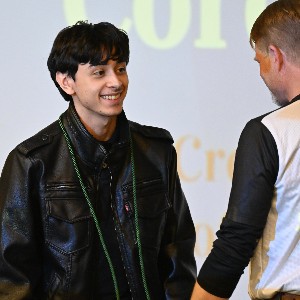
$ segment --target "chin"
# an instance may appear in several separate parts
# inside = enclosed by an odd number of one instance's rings
[[[120,113],[121,115],[121,113],[123,109],[123,107],[120,108],[116,109],[115,109],[108,111],[105,113],[103,113],[107,116],[111,117],[118,116]]]
[[[281,107],[286,106],[288,103],[289,105],[289,100],[284,98],[285,97],[281,97],[277,96],[271,92],[273,102],[277,105]]]

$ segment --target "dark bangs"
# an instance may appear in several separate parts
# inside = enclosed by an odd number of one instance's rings
[[[125,62],[127,65],[129,61],[129,43],[127,34],[123,31],[114,27],[110,24],[102,22],[104,23],[94,24],[96,25],[91,24],[83,29],[81,27],[81,41],[78,41],[78,36],[75,44],[72,48],[72,54],[71,56],[77,64],[84,64],[89,63],[94,66],[96,65],[107,64],[108,60],[114,60],[120,62]]]

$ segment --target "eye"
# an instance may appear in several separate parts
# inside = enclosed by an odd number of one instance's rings
[[[122,65],[118,65],[117,68],[117,72],[121,74],[124,73],[126,73],[127,69],[126,68],[126,64],[120,64]]]
[[[105,72],[103,71],[105,70],[97,69],[99,70],[95,70],[93,73],[93,75],[99,76],[103,76]]]
[[[126,71],[126,67],[122,67],[120,68],[119,69],[120,74],[121,73],[125,73]]]

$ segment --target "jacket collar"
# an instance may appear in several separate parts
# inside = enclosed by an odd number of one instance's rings
[[[294,102],[298,100],[300,100],[300,94],[298,95],[291,100],[290,103]]]
[[[96,139],[89,133],[80,120],[78,115],[72,102],[70,102],[68,110],[62,115],[62,120],[71,141],[76,154],[86,163],[92,166],[98,165],[99,166],[101,162],[108,154],[101,142]],[[118,137],[115,141],[112,146],[111,151],[115,150],[118,148],[128,145],[129,139],[129,126],[128,121],[123,110],[117,120],[117,126],[116,130],[119,132]]]

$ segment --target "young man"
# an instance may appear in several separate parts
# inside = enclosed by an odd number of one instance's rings
[[[0,183],[0,250],[0,299],[25,299],[125,299],[189,299],[196,279],[196,269],[194,255],[195,231],[187,203],[181,188],[176,168],[176,155],[171,135],[165,130],[141,125],[127,120],[122,108],[128,85],[126,67],[129,61],[129,43],[127,34],[109,23],[90,24],[79,21],[76,25],[63,29],[55,39],[48,61],[48,66],[52,78],[65,100],[70,101],[69,108],[52,124],[16,147],[9,155],[4,166]]]
[[[198,279],[200,287],[196,284],[192,299],[211,300],[229,298],[234,290],[244,269],[251,258],[250,271],[249,294],[252,299],[280,299],[293,300],[300,299],[300,195],[299,191],[300,181],[300,63],[300,0],[278,0],[268,6],[257,19],[253,26],[250,37],[250,42],[256,53],[255,60],[260,64],[260,75],[271,92],[275,101],[281,108],[250,121],[244,129],[241,135],[236,155],[232,188],[227,212],[219,230],[212,250],[199,272]]]

